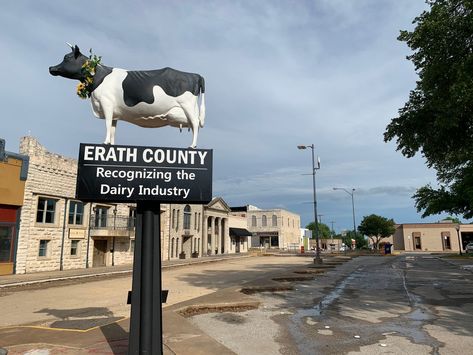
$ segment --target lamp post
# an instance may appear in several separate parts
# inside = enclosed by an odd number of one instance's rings
[[[354,238],[356,235],[356,230],[355,215],[354,198],[354,194],[355,190],[356,189],[352,188],[351,192],[344,188],[334,187],[333,186],[333,190],[342,190],[351,196],[352,202],[352,208],[353,224]]]
[[[460,232],[459,234],[460,229],[460,225],[456,223],[455,228],[457,232],[457,235],[459,247],[459,255],[462,256],[462,248],[460,240]]]
[[[321,159],[317,158],[317,168],[315,165],[315,159],[314,152],[315,148],[314,144],[309,145],[298,145],[297,148],[303,150],[310,148],[312,151],[312,165],[313,187],[313,194],[314,216],[315,229],[316,245],[316,256],[313,263],[322,263],[320,256],[319,237],[319,233],[317,209],[316,194],[316,185],[315,178],[316,170],[320,169],[320,160]]]

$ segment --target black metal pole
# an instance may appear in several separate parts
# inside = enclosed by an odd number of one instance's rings
[[[312,164],[313,186],[313,194],[314,216],[315,227],[316,249],[316,257],[314,260],[315,263],[321,263],[320,253],[319,238],[319,229],[317,217],[317,210],[316,189],[316,185],[315,176],[316,172],[315,161],[314,150],[315,148],[313,143],[310,147],[311,147],[312,151]]]
[[[137,217],[133,273],[131,304],[131,311],[128,354],[147,354],[152,355],[163,354],[162,329],[161,279],[160,236],[160,204],[147,201],[137,202]]]
[[[458,241],[459,247],[459,255],[462,256],[462,246],[460,238],[460,234],[459,232],[460,228],[459,226],[456,228]]]

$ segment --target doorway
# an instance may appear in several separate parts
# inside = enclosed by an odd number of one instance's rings
[[[107,240],[94,240],[94,244],[93,263],[93,267],[97,267],[106,266],[106,260],[107,244]]]
[[[414,249],[417,250],[422,250],[421,241],[421,237],[419,236],[415,236],[414,239]]]

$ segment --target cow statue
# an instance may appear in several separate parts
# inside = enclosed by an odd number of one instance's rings
[[[199,127],[203,127],[205,116],[205,102],[204,98],[205,86],[204,78],[198,74],[182,72],[168,67],[156,70],[132,71],[104,66],[99,62],[87,79],[84,68],[88,63],[89,58],[82,54],[77,46],[70,45],[72,52],[65,55],[63,61],[59,64],[49,68],[50,74],[80,81],[89,87],[86,97],[90,96],[93,112],[96,117],[105,119],[106,127],[106,136],[104,144],[114,144],[117,121],[122,120],[147,128],[162,127],[168,125],[181,128],[186,127],[191,129],[193,134],[191,148],[196,148]],[[200,95],[200,109],[197,103]]]

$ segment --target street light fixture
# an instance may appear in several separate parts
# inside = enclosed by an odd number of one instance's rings
[[[461,225],[457,224],[456,223],[455,228],[457,232],[457,235],[459,247],[459,255],[462,256],[462,248],[460,240],[460,236],[459,232],[460,230],[460,226]]]
[[[316,187],[315,178],[316,170],[320,169],[320,160],[317,156],[317,168],[315,165],[315,159],[314,152],[315,148],[314,143],[310,145],[298,145],[297,148],[301,150],[304,150],[308,148],[312,149],[312,166],[313,186],[313,193],[314,215],[315,230],[316,246],[316,256],[313,263],[322,263],[322,259],[320,257],[319,235],[319,231],[317,210],[316,191]]]
[[[354,195],[355,189],[353,188],[352,187],[351,192],[345,188],[333,187],[333,190],[342,190],[351,196],[352,202],[352,210],[353,220],[353,224],[354,238],[356,235],[356,231],[355,214],[354,199]]]

